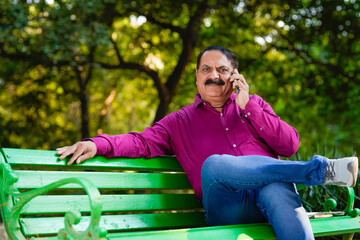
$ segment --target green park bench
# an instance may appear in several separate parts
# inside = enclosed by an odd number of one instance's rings
[[[66,160],[59,160],[55,151],[14,149],[8,148],[2,148],[0,153],[1,173],[1,207],[2,217],[9,239],[110,239],[139,239],[143,240],[182,239],[220,240],[225,239],[276,239],[271,226],[267,223],[224,226],[207,226],[204,220],[204,210],[197,200],[183,171],[175,157],[159,157],[151,159],[133,159],[119,158],[107,159],[98,156],[77,165],[66,166]],[[333,212],[333,217],[311,219],[311,223],[315,236],[342,235],[347,239],[351,239],[354,232],[360,232],[360,218],[358,209],[353,209],[355,196],[353,188],[344,188],[348,197],[346,210],[339,212]]]

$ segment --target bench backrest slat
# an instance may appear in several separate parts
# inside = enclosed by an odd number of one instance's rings
[[[114,172],[61,172],[61,174],[57,171],[39,171],[17,170],[14,172],[19,176],[19,180],[16,184],[16,187],[20,189],[28,189],[39,188],[64,178],[79,177],[86,178],[93,182],[95,186],[101,189],[187,189],[191,189],[191,186],[188,182],[185,174],[157,173],[136,173]],[[60,188],[71,189],[78,189],[82,186],[75,184],[68,184],[60,187]]]
[[[203,226],[205,225],[204,218],[204,214],[201,212],[183,212],[179,213],[160,213],[119,215],[105,215],[101,217],[100,226],[112,231],[117,231],[122,230],[124,231],[132,229],[140,230],[145,229],[158,229],[180,227]],[[26,218],[22,219],[25,227],[24,231],[27,236],[55,234],[59,228],[64,228],[64,219],[61,217],[53,217],[51,218]],[[77,226],[77,230],[85,230],[88,225],[89,217],[84,217]]]
[[[96,169],[134,169],[157,170],[178,171],[183,172],[182,168],[175,157],[165,156],[155,157],[151,159],[139,158],[134,159],[130,158],[115,158],[109,159],[101,156],[97,156],[92,159],[86,161],[80,164],[73,164],[71,168]],[[21,149],[3,148],[2,150],[8,163],[20,166],[37,166],[42,168],[47,167],[57,167],[65,170],[70,168],[70,167],[66,165],[69,158],[60,161],[55,151],[45,150],[39,151],[37,150]]]
[[[118,195],[102,195],[103,206],[102,211],[107,213],[121,211],[143,211],[166,210],[193,209],[202,208],[201,204],[198,202],[193,194],[120,194]],[[35,198],[27,204],[25,206],[21,212],[22,216],[34,214],[57,213],[64,213],[70,210],[76,210],[82,212],[90,212],[88,196],[84,195],[46,195],[42,196],[39,196]],[[44,208],[48,203],[52,203],[50,208]]]

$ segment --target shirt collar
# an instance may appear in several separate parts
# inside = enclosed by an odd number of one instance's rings
[[[202,102],[203,104],[203,101],[202,100],[199,93],[198,92],[195,96],[194,103],[197,108]]]
[[[195,96],[194,103],[197,108],[200,104],[204,103],[204,102],[201,98],[200,94],[198,92]],[[230,103],[235,101],[236,95],[235,93],[232,93],[229,98],[225,104],[228,104],[226,105],[230,104]]]

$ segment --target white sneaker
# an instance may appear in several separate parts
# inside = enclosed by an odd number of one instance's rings
[[[333,159],[328,159],[327,170],[326,168],[325,177],[325,184],[343,186],[350,187],[354,187],[356,184],[358,172],[358,158],[356,157],[345,157],[347,158]]]

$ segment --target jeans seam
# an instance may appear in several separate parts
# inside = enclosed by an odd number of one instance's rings
[[[256,205],[262,214],[268,222],[272,225],[271,220],[271,218],[269,216],[272,214],[270,213],[266,210],[266,209],[262,203],[261,206],[259,206],[260,204],[259,205],[258,201],[256,201]]]
[[[217,184],[218,183],[231,183],[244,185],[251,186],[260,186],[256,189],[262,188],[261,187],[269,184],[275,182],[292,183],[296,182],[295,181],[294,179],[283,179],[279,181],[267,181],[259,183],[244,182],[240,181],[232,180],[215,180]],[[236,189],[239,190],[255,190],[253,189]],[[215,184],[216,183],[211,183],[211,185]]]
[[[215,179],[211,179],[214,181],[208,185],[205,190],[206,191],[206,195],[208,198],[209,194],[209,193],[211,186],[219,182]],[[203,204],[207,209],[205,209],[205,220],[209,225],[209,219],[212,219],[209,217],[208,210],[209,207],[208,204]],[[204,198],[203,200],[205,199],[206,202],[208,200]],[[211,223],[210,225],[212,225]]]

